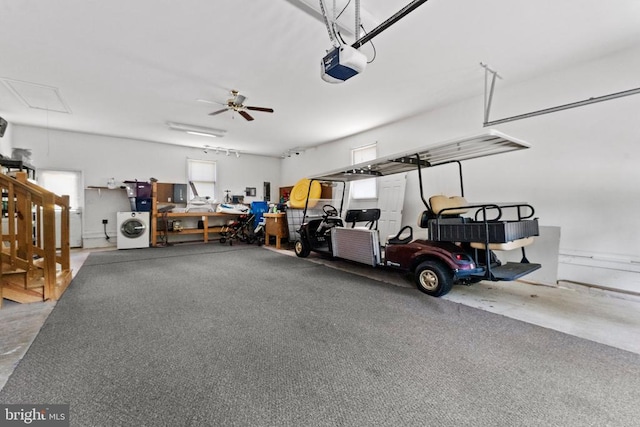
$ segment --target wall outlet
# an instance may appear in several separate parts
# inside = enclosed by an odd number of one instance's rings
[[[102,224],[108,224],[108,219],[103,219],[102,222]]]

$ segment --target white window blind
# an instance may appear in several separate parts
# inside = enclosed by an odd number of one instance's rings
[[[368,199],[377,198],[377,178],[372,178],[370,179],[355,181],[351,183],[351,198],[356,199]],[[352,150],[352,164],[357,164],[376,159],[377,155],[377,144],[372,144],[366,146],[357,148]]]
[[[215,197],[216,169],[216,162],[203,160],[187,159],[188,166],[187,164],[188,181],[194,185],[199,196],[205,197],[208,196],[213,200]],[[191,199],[195,195],[192,190],[191,186],[189,186],[189,194]]]

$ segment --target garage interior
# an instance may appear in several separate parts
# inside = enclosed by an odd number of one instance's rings
[[[10,185],[15,164],[44,189],[58,177],[72,177],[70,204],[68,289],[56,298],[25,304],[3,299],[0,403],[13,404],[70,404],[71,425],[418,425],[593,424],[626,425],[640,414],[632,403],[638,392],[640,271],[639,232],[630,220],[640,208],[637,181],[640,44],[640,6],[636,1],[594,2],[457,1],[297,0],[174,3],[153,1],[76,4],[65,0],[54,5],[33,1],[0,3],[0,115],[6,122],[0,142],[0,163]],[[363,149],[375,154],[368,161],[495,130],[527,143],[528,149],[464,161],[465,198],[474,202],[526,202],[534,206],[541,229],[527,256],[542,269],[515,281],[458,285],[440,299],[422,294],[406,275],[314,254],[303,260],[294,255],[295,233],[288,232],[280,248],[238,242],[221,245],[219,228],[170,234],[163,246],[159,208],[172,204],[189,209],[189,202],[263,204],[285,209],[290,190],[301,180],[352,166]],[[427,233],[415,225],[423,209],[417,172],[406,172],[401,200],[389,201],[380,190],[374,197],[357,198],[350,188],[344,210],[392,205],[401,213],[393,231],[410,224],[417,238]],[[355,46],[366,61],[353,76],[335,84],[322,68],[335,46]],[[425,194],[455,196],[460,192],[455,167],[424,169]],[[145,209],[149,199],[149,235],[125,248],[119,213]],[[190,188],[195,168],[204,165],[215,170],[210,187]],[[96,328],[95,347],[116,359],[88,367],[93,350],[87,328]],[[153,192],[166,184],[187,189],[185,204]],[[149,197],[132,202],[127,183],[148,183]],[[128,317],[146,332],[135,346],[135,333],[120,321]],[[200,211],[178,218],[188,231]],[[73,343],[51,346],[51,341],[71,336],[79,332]],[[433,357],[445,360],[422,368],[414,351],[423,354],[425,366]],[[308,272],[296,289],[292,272]],[[537,367],[542,382],[528,387]],[[216,323],[229,329],[229,337],[212,328]],[[504,369],[489,356],[504,357]],[[367,402],[363,395],[385,390]],[[181,280],[178,291],[166,281]],[[100,324],[87,311],[102,315]]]

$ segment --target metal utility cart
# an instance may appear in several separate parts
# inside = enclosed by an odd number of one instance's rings
[[[449,141],[412,152],[386,157],[313,178],[313,180],[345,183],[349,181],[417,170],[419,175],[420,197],[426,209],[420,216],[419,227],[429,229],[428,239],[413,239],[413,228],[406,226],[389,240],[386,246],[382,246],[376,227],[353,228],[346,227],[341,217],[343,199],[340,203],[340,211],[330,205],[324,205],[322,218],[306,219],[306,205],[303,222],[298,231],[299,236],[294,245],[297,256],[306,257],[313,251],[374,266],[381,266],[412,272],[419,290],[433,296],[445,295],[455,283],[473,283],[481,280],[502,281],[514,280],[540,268],[540,264],[529,263],[524,250],[539,233],[534,208],[526,203],[467,203],[465,198],[461,161],[529,148],[529,144],[493,130],[480,135]],[[449,198],[433,197],[428,202],[424,195],[422,173],[423,169],[451,163],[458,164],[461,196]],[[493,251],[518,249],[522,250],[522,262],[502,264]],[[367,221],[371,224],[380,217],[365,210],[353,210],[346,213],[351,222]]]

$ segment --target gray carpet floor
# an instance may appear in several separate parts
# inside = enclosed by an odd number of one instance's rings
[[[426,295],[414,289],[394,286],[253,246],[203,244],[96,253],[90,255],[0,394],[0,403],[69,403],[72,426],[617,426],[637,426],[640,419],[640,355],[624,351]]]

